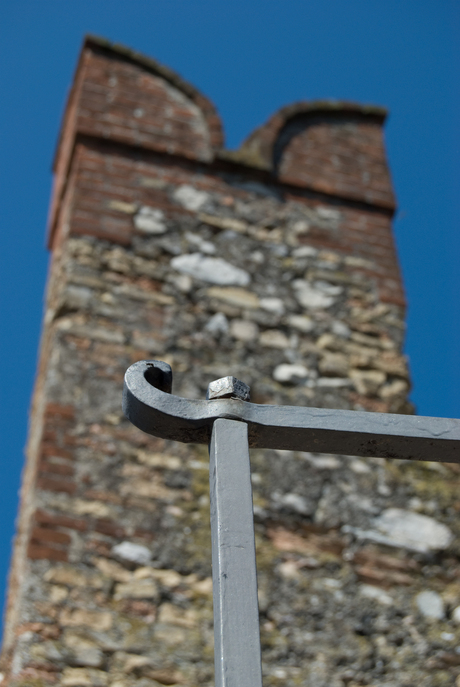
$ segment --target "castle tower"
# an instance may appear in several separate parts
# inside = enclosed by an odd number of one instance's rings
[[[127,422],[120,410],[123,373],[135,360],[155,358],[172,364],[175,394],[204,399],[208,382],[231,373],[251,385],[253,402],[410,413],[408,370],[401,350],[404,334],[404,298],[391,227],[395,204],[383,144],[384,109],[339,102],[299,103],[282,109],[249,137],[239,151],[225,151],[220,120],[212,104],[191,85],[151,59],[99,39],[85,39],[58,142],[49,230],[52,257],[39,368],[34,396],[16,542],[11,572],[3,654],[4,683],[19,686],[109,687],[208,686],[214,684],[207,454],[204,449],[147,437]],[[455,636],[456,578],[452,534],[455,530],[455,468],[395,464],[378,458],[368,461],[307,453],[253,451],[252,464],[259,579],[264,686],[421,685],[450,684],[459,662],[439,655],[443,632]]]

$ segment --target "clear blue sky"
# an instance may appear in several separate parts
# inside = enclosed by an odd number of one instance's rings
[[[130,46],[172,67],[214,101],[223,119],[228,147],[236,147],[247,134],[283,105],[301,99],[336,98],[386,105],[390,111],[386,132],[388,154],[399,204],[395,230],[409,304],[406,353],[410,356],[413,384],[412,398],[420,414],[460,417],[460,265],[459,196],[460,175],[459,72],[460,3],[450,0],[160,0],[3,0],[0,7],[1,164],[0,201],[1,358],[3,365],[1,388],[1,412],[0,600],[8,567],[27,424],[27,415],[36,365],[48,257],[45,248],[45,231],[51,181],[51,164],[66,97],[84,33],[91,32]]]

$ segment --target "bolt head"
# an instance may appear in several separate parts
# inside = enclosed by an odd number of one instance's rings
[[[208,400],[225,398],[223,399],[237,399],[245,401],[250,401],[250,387],[243,382],[232,376],[228,376],[214,381],[209,384],[206,399]]]

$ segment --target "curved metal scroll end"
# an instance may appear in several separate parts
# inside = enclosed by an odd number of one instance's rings
[[[173,378],[171,366],[165,362],[153,360],[155,361],[144,361],[144,364],[147,368],[144,373],[145,379],[155,388],[166,393],[171,394],[172,392],[172,380]]]
[[[227,410],[227,403],[235,404],[239,402],[222,400],[218,401],[188,400],[171,394],[172,380],[172,371],[169,365],[160,361],[139,361],[129,367],[125,374],[122,405],[125,416],[138,428],[147,433],[161,438],[187,442],[208,444],[214,419]]]
[[[122,408],[125,415],[134,425],[145,432],[153,434],[159,421],[158,412],[170,397],[172,386],[172,369],[168,364],[161,361],[139,361],[130,366],[125,374],[123,391]]]

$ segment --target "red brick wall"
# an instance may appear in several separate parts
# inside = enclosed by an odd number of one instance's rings
[[[343,198],[362,202],[391,210],[396,207],[385,153],[382,127],[387,113],[382,108],[332,101],[307,103],[297,103],[281,109],[262,126],[253,132],[243,144],[242,149],[250,162],[261,168],[273,171],[280,182],[301,186]]]
[[[113,51],[106,42],[89,38],[84,43],[65,115],[55,163],[55,187],[51,212],[50,229],[52,235],[55,226],[57,206],[61,200],[72,149],[78,134],[113,140],[133,146],[204,161],[211,161],[215,150],[223,145],[223,135],[220,120],[212,103],[205,97],[171,70],[151,60],[130,51]]]
[[[209,160],[212,156],[212,148],[206,119],[201,111],[186,95],[163,79],[130,62],[121,62],[109,55],[87,48],[84,58],[86,72],[80,96],[77,125],[79,132],[120,141],[132,145],[153,149],[194,159]]]
[[[276,141],[274,153],[278,177],[283,183],[299,184],[316,190],[346,198],[364,201],[370,204],[392,207],[394,200],[384,151],[381,122],[368,117],[347,114],[327,113],[309,116],[301,115],[288,121]]]

